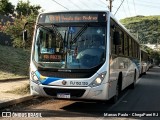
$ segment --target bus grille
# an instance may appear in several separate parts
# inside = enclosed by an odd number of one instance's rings
[[[82,89],[65,89],[51,88],[47,88],[45,87],[43,88],[46,94],[52,96],[57,96],[57,93],[70,93],[71,97],[73,98],[80,97],[84,94],[86,90]]]
[[[64,78],[87,78],[91,77],[94,73],[93,72],[87,73],[75,73],[61,72],[60,72],[46,71],[39,71],[41,75],[49,77],[53,77]]]

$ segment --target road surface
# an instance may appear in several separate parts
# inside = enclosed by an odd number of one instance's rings
[[[78,101],[56,100],[49,98],[44,98],[34,99],[30,101],[13,106],[9,108],[3,109],[3,111],[9,111],[16,112],[14,111],[22,112],[24,113],[28,111],[29,113],[32,112],[38,113],[43,117],[45,117],[41,119],[46,119],[47,116],[49,120],[50,119],[54,119],[53,118],[57,120],[71,120],[69,119],[78,120],[86,119],[89,120],[94,120],[92,119],[99,120],[109,119],[114,120],[130,120],[134,119],[145,120],[143,119],[150,120],[159,120],[160,118],[160,92],[159,94],[160,88],[160,67],[154,67],[149,70],[146,75],[144,75],[137,81],[136,88],[132,90],[131,89],[127,89],[123,92],[121,97],[117,103],[113,105],[109,102],[105,103],[101,103],[86,101],[87,102]],[[119,114],[120,118],[115,116]],[[2,119],[6,119],[8,118],[4,118]],[[129,117],[126,116],[129,115]],[[15,119],[17,119],[16,116]],[[36,119],[39,120],[39,118]],[[148,116],[150,117],[145,117]]]

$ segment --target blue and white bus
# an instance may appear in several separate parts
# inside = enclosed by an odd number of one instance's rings
[[[141,68],[141,75],[146,75],[146,73],[148,70],[150,66],[149,54],[147,53],[148,52],[142,49],[140,49],[140,54]]]
[[[102,100],[106,101],[112,98],[114,102],[118,99],[120,92],[129,86],[134,87],[139,76],[140,72],[140,57],[139,53],[140,48],[139,43],[114,17],[109,11],[61,11],[59,12],[52,12],[42,13],[38,16],[35,28],[33,39],[33,43],[31,52],[30,71],[30,87],[32,95],[46,96],[50,96],[54,98],[63,99]],[[24,32],[23,36],[25,37],[27,32]]]

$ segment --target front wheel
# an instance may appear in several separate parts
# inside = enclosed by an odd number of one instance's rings
[[[119,84],[117,84],[116,89],[116,93],[111,100],[112,103],[114,104],[118,101],[120,92],[120,91],[119,87],[120,88]]]

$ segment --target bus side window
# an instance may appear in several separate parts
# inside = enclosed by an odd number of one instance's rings
[[[120,30],[119,32],[120,34],[120,45],[118,45],[119,49],[119,54],[124,55],[124,35],[123,31]]]
[[[121,40],[122,39],[121,41],[122,47],[122,53],[124,56],[124,32],[122,32]]]
[[[137,50],[135,45],[136,45],[135,41],[133,41],[133,55],[135,59],[136,57],[136,52]]]
[[[135,57],[135,53],[134,44],[133,38],[132,40],[132,57]]]
[[[136,54],[136,58],[140,59],[139,58],[139,46],[137,42],[136,45],[136,50],[137,48]]]
[[[137,43],[135,43],[136,51],[136,58],[138,58],[138,47],[139,47]]]
[[[125,33],[124,38],[124,55],[127,56],[128,56],[128,44],[127,35]]]
[[[121,54],[122,50],[122,46],[121,43],[122,45],[121,40],[121,32],[118,28],[117,31],[115,33],[117,32],[117,35],[119,32],[119,36],[116,37],[119,39],[118,41],[119,41],[118,45],[117,42],[115,46],[116,46],[116,53],[117,55]],[[119,37],[120,38],[118,38],[118,37]],[[115,39],[115,38],[114,37],[114,39]]]
[[[113,42],[114,29],[113,25],[111,25],[110,28],[110,35],[111,47],[111,53],[114,54],[116,53],[116,46]]]
[[[132,41],[130,37],[129,40],[129,56],[132,57]]]

